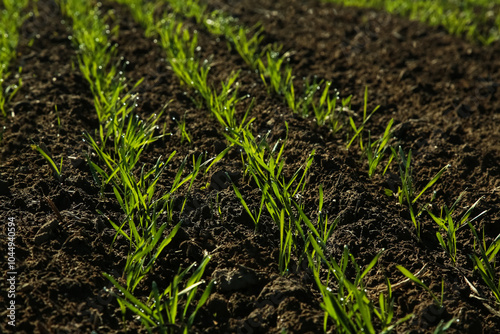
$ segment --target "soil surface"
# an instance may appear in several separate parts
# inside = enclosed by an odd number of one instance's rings
[[[98,127],[90,88],[79,71],[70,26],[53,1],[39,0],[38,13],[23,24],[16,60],[11,65],[13,74],[22,65],[22,88],[9,105],[9,117],[0,119],[3,135],[0,145],[0,201],[2,268],[7,273],[7,222],[15,221],[16,283],[16,328],[8,326],[6,306],[1,309],[0,333],[134,333],[144,331],[128,312],[124,323],[117,301],[104,289],[112,286],[101,272],[122,276],[129,244],[120,237],[110,249],[115,232],[106,218],[119,221],[124,217],[112,192],[101,192],[93,180],[85,156],[99,162],[83,138],[84,131],[93,134]],[[369,89],[369,110],[381,105],[367,126],[374,137],[381,135],[391,117],[395,123],[391,145],[411,151],[416,190],[420,190],[443,165],[452,165],[435,186],[435,214],[443,204],[450,206],[463,190],[468,190],[457,211],[461,215],[469,205],[482,198],[474,214],[490,210],[473,224],[489,244],[500,232],[500,44],[482,47],[438,29],[373,10],[341,7],[310,0],[244,0],[240,1],[208,1],[209,9],[222,9],[248,27],[261,22],[266,36],[263,43],[280,43],[288,54],[297,80],[307,77],[331,80],[343,98],[353,94],[352,111],[361,116],[364,87]],[[319,185],[325,189],[325,208],[332,220],[338,217],[339,223],[328,244],[331,255],[339,259],[346,244],[360,266],[367,265],[380,250],[386,249],[365,283],[374,297],[385,288],[385,276],[395,285],[406,279],[395,267],[401,265],[419,276],[438,295],[444,281],[444,308],[437,308],[427,291],[410,283],[394,286],[396,320],[414,312],[414,317],[398,326],[396,332],[426,333],[434,330],[441,320],[460,319],[450,327],[449,333],[496,333],[500,327],[499,309],[468,256],[474,252],[474,240],[468,226],[457,231],[457,262],[454,266],[435,238],[436,226],[424,213],[422,241],[417,242],[407,207],[385,194],[385,188],[398,192],[398,166],[394,162],[387,173],[368,178],[366,160],[355,146],[346,151],[345,136],[294,115],[280,98],[267,92],[258,75],[247,67],[236,52],[228,50],[226,40],[214,37],[188,19],[186,27],[199,30],[200,59],[213,59],[209,80],[216,86],[232,72],[240,70],[240,94],[255,98],[253,133],[263,135],[270,131],[270,143],[285,137],[285,121],[290,129],[285,151],[287,175],[291,176],[305,161],[309,153],[316,150],[306,190],[301,197],[311,218],[317,215]],[[219,282],[197,317],[192,332],[215,333],[307,333],[322,333],[323,319],[320,296],[311,274],[302,264],[293,262],[288,275],[281,276],[278,267],[279,232],[267,212],[263,215],[258,233],[228,183],[212,182],[228,171],[251,207],[259,204],[258,188],[243,173],[239,151],[233,150],[208,173],[199,177],[182,216],[183,227],[162,254],[150,276],[138,287],[137,294],[146,296],[153,280],[166,286],[179,269],[201,260],[205,251],[212,255],[203,278]],[[149,146],[141,159],[146,166],[177,151],[158,187],[167,191],[182,159],[204,153],[211,158],[227,146],[223,132],[206,110],[197,108],[189,97],[190,91],[174,76],[159,45],[147,38],[125,7],[104,0],[103,11],[112,10],[121,33],[112,40],[119,44],[118,53],[129,63],[123,63],[125,74],[132,84],[143,77],[137,111],[144,119],[167,105],[161,120],[173,134]],[[63,179],[60,183],[52,174],[46,160],[29,147],[33,142],[45,144],[57,161],[63,155]],[[185,115],[192,143],[182,142],[176,122]],[[7,305],[8,281],[0,280],[0,305]],[[422,197],[422,203],[430,201],[431,190]],[[6,83],[15,83],[14,75]],[[211,187],[200,189],[210,181]]]

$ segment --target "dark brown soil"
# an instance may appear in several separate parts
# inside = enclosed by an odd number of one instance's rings
[[[39,15],[26,20],[12,72],[22,65],[23,86],[10,105],[11,116],[0,121],[5,128],[0,146],[0,200],[2,268],[7,273],[7,222],[13,219],[16,225],[16,330],[7,324],[7,280],[0,282],[1,333],[133,333],[141,331],[140,324],[128,315],[124,324],[117,302],[103,288],[112,286],[100,273],[105,272],[121,277],[128,250],[127,242],[119,239],[110,251],[115,232],[98,210],[118,222],[123,216],[112,192],[101,197],[84,157],[92,151],[82,139],[85,131],[92,133],[98,127],[90,89],[78,70],[75,51],[69,39],[70,29],[53,1],[39,0]],[[352,109],[361,112],[364,87],[369,86],[369,109],[381,105],[368,126],[373,134],[381,134],[390,118],[395,118],[394,145],[412,150],[416,189],[420,189],[445,164],[452,164],[436,186],[435,206],[451,205],[462,191],[467,190],[459,211],[483,197],[475,213],[490,210],[474,224],[490,243],[500,232],[500,44],[482,48],[444,31],[373,10],[347,8],[305,0],[274,1],[268,0],[218,1],[209,1],[209,9],[223,9],[248,26],[261,22],[265,30],[265,43],[282,43],[297,78],[310,77],[332,80],[342,96],[354,95]],[[340,257],[345,244],[363,267],[382,249],[386,250],[366,281],[369,292],[385,287],[385,275],[396,285],[405,278],[395,267],[400,264],[415,273],[426,266],[420,277],[438,294],[444,279],[444,309],[437,308],[426,291],[409,283],[394,287],[396,320],[412,312],[416,316],[397,327],[397,332],[430,333],[440,321],[458,317],[449,333],[496,333],[500,327],[500,318],[484,304],[494,305],[494,298],[475,271],[468,255],[473,252],[473,238],[467,227],[458,231],[458,263],[454,267],[435,237],[435,223],[423,218],[423,242],[417,242],[407,208],[383,192],[387,187],[397,191],[397,167],[394,163],[387,175],[368,178],[366,162],[355,148],[345,150],[345,138],[293,115],[280,99],[267,93],[258,76],[247,68],[237,54],[227,50],[226,41],[212,37],[192,21],[186,25],[199,31],[200,59],[214,57],[209,79],[216,85],[230,73],[241,69],[240,92],[255,97],[253,133],[257,135],[271,131],[271,141],[284,137],[284,123],[289,123],[289,139],[286,150],[286,174],[291,175],[314,149],[316,153],[303,199],[312,218],[317,214],[319,185],[325,186],[325,206],[332,220],[339,216],[339,225],[329,241],[331,255]],[[322,333],[323,315],[320,296],[306,267],[294,262],[288,275],[278,274],[278,230],[266,214],[257,233],[231,188],[212,187],[200,190],[216,172],[231,172],[251,206],[259,201],[257,187],[243,176],[239,151],[230,152],[209,174],[199,177],[182,218],[184,226],[157,262],[154,271],[137,290],[146,292],[153,280],[166,285],[179,268],[201,260],[205,250],[212,256],[204,277],[220,281],[198,316],[192,332],[221,333],[280,333],[283,328],[290,333]],[[181,85],[167,65],[162,48],[147,38],[124,7],[105,2],[103,7],[115,10],[116,23],[120,25],[119,54],[129,62],[124,71],[132,83],[142,78],[138,111],[143,117],[158,112],[168,103],[163,119],[172,135],[149,146],[141,161],[148,164],[177,151],[159,187],[166,190],[183,158],[205,152],[209,158],[222,151],[227,143],[220,128],[208,116],[208,111],[195,108],[185,86]],[[44,143],[58,159],[64,155],[63,182],[55,180],[45,160],[29,147],[32,142]],[[181,142],[175,120],[185,115],[193,143]],[[467,279],[485,299],[484,303],[473,296]],[[62,221],[56,216],[51,203],[60,211]],[[58,127],[56,105],[62,124]],[[421,201],[430,201],[429,192]]]

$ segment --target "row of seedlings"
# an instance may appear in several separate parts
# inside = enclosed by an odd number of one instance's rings
[[[173,222],[174,195],[184,184],[190,190],[196,177],[206,164],[201,155],[193,161],[192,171],[186,174],[188,160],[184,159],[167,193],[159,193],[157,185],[175,152],[164,161],[160,156],[150,171],[138,165],[141,155],[148,145],[166,134],[157,134],[159,115],[153,115],[144,122],[134,111],[138,97],[133,91],[141,82],[135,83],[130,90],[127,81],[120,69],[122,59],[117,61],[117,44],[110,44],[110,35],[119,33],[118,26],[110,27],[107,23],[111,18],[102,15],[100,4],[82,0],[60,0],[59,4],[64,15],[71,19],[73,32],[71,37],[78,52],[78,62],[80,70],[90,85],[100,128],[94,134],[86,133],[85,137],[99,159],[101,166],[87,155],[87,161],[95,181],[103,190],[111,188],[125,216],[121,222],[109,221],[116,231],[115,240],[120,236],[129,242],[130,248],[122,279],[103,273],[113,284],[117,290],[111,292],[116,295],[124,316],[127,308],[134,310],[148,330],[156,329],[163,333],[179,330],[188,331],[194,320],[196,313],[208,298],[213,283],[206,286],[201,297],[196,302],[194,298],[198,290],[203,288],[203,273],[210,258],[206,256],[199,265],[194,264],[178,272],[169,285],[163,289],[154,282],[147,302],[135,297],[132,293],[152,269],[165,248],[173,239],[182,224]],[[184,309],[178,309],[182,299],[185,303]],[[180,210],[184,208],[185,200]]]

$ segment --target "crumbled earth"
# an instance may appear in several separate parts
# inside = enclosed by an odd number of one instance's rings
[[[12,74],[21,66],[22,88],[9,104],[9,117],[0,119],[3,137],[0,143],[0,200],[2,268],[7,271],[7,221],[14,219],[16,226],[16,333],[134,333],[144,331],[128,312],[123,323],[118,304],[105,288],[112,288],[102,272],[121,277],[129,247],[121,237],[112,245],[116,233],[107,220],[119,221],[124,218],[112,191],[99,189],[93,179],[85,156],[99,163],[82,134],[99,129],[90,88],[78,69],[77,54],[70,38],[71,30],[54,1],[39,0],[38,13],[23,24],[16,60],[11,65]],[[299,85],[303,77],[332,80],[341,97],[353,96],[351,108],[360,121],[365,85],[369,92],[368,110],[380,105],[367,126],[374,138],[382,134],[391,117],[395,123],[391,145],[411,151],[415,186],[418,191],[446,164],[452,165],[433,188],[436,214],[442,205],[451,205],[463,190],[467,190],[458,210],[460,214],[482,197],[475,213],[489,211],[473,223],[489,244],[500,232],[500,44],[484,47],[450,35],[446,31],[370,9],[347,8],[311,0],[255,0],[225,1],[209,0],[209,10],[222,9],[249,27],[261,22],[266,37],[262,43],[282,43]],[[269,134],[270,143],[286,137],[285,121],[289,129],[285,152],[287,176],[292,176],[314,149],[314,159],[302,197],[309,215],[316,219],[320,184],[325,188],[324,207],[332,221],[338,217],[338,225],[328,243],[330,254],[339,259],[346,245],[361,267],[369,263],[380,250],[385,250],[365,282],[373,298],[386,289],[385,276],[394,284],[395,320],[413,312],[414,317],[396,327],[396,332],[428,333],[442,321],[458,318],[448,333],[496,333],[500,327],[499,308],[468,257],[476,246],[468,226],[457,231],[458,262],[454,266],[437,241],[435,224],[424,214],[422,240],[417,242],[407,207],[385,194],[385,188],[398,192],[398,163],[393,163],[386,174],[368,178],[366,160],[356,147],[346,148],[345,132],[334,133],[294,114],[278,96],[268,93],[257,74],[249,69],[223,38],[215,38],[188,19],[185,26],[199,31],[200,59],[213,59],[209,77],[215,87],[232,72],[240,71],[239,93],[255,98],[253,134]],[[259,204],[259,189],[244,175],[239,151],[234,149],[207,174],[199,176],[190,195],[184,213],[175,220],[184,222],[179,232],[163,252],[152,273],[135,291],[145,298],[153,280],[166,286],[179,269],[201,260],[205,252],[212,255],[203,279],[218,281],[207,303],[199,312],[192,331],[207,333],[300,333],[319,333],[323,327],[321,298],[308,267],[294,259],[287,275],[280,275],[278,265],[279,231],[266,212],[257,231],[227,182],[219,182],[228,172],[251,207]],[[149,146],[140,161],[148,167],[177,150],[158,186],[167,192],[182,160],[204,153],[211,158],[226,148],[224,134],[206,110],[197,108],[189,96],[193,93],[175,77],[160,46],[137,25],[125,7],[104,0],[103,11],[114,10],[111,20],[121,28],[115,37],[125,74],[132,84],[142,78],[137,111],[144,119],[165,108],[160,120],[171,134]],[[401,265],[419,276],[438,296],[444,281],[444,308],[438,308],[427,291],[406,281],[395,265]],[[46,161],[29,146],[33,143],[44,143],[55,158],[64,157],[62,182],[54,178]],[[185,116],[192,143],[182,141],[176,121]],[[7,310],[1,309],[0,333],[14,332],[7,324]],[[7,280],[1,280],[0,305],[7,305]],[[251,99],[246,99],[237,112],[243,114]],[[430,202],[431,190],[420,201]],[[5,83],[16,83],[14,74]]]

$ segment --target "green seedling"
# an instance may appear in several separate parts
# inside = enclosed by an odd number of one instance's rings
[[[446,206],[444,208],[445,215],[445,219],[435,217],[431,217],[437,222],[435,223],[441,224],[440,228],[446,232],[447,238],[445,242],[440,232],[436,232],[436,236],[443,249],[447,252],[451,259],[453,264],[457,263],[456,262],[456,258],[457,246],[456,233],[457,227],[453,221],[451,214],[448,210]],[[428,214],[432,215],[431,213]]]
[[[306,254],[307,244],[307,235],[302,226],[304,222],[307,226],[312,226],[309,220],[303,221],[303,204],[299,204],[294,198],[292,198],[286,189],[280,187],[275,183],[271,183],[271,190],[263,192],[265,206],[272,219],[279,228],[280,241],[279,254],[279,267],[282,274],[287,274],[289,271],[289,265],[294,254],[298,257],[300,263],[302,258]],[[297,213],[294,212],[293,208],[297,208]]]
[[[318,125],[324,125],[329,124],[335,134],[343,125],[342,115],[341,115],[343,108],[337,108],[337,102],[340,98],[337,90],[334,91],[334,95],[329,93],[332,82],[321,80],[318,84],[316,76],[311,83],[306,77],[303,85],[304,87],[302,96],[295,101],[296,110],[302,117],[306,118],[313,114]],[[317,99],[316,95],[321,92],[321,94]]]
[[[142,24],[145,30],[145,36],[149,38],[156,35],[156,21],[154,15],[155,12],[158,12],[161,6],[161,2],[157,1],[152,2],[141,0],[113,0],[116,2],[127,6],[131,9],[131,13],[134,18],[134,20]]]
[[[129,254],[124,271],[126,276],[127,288],[132,293],[142,280],[152,269],[156,260],[157,260],[163,250],[172,240],[175,236],[181,224],[177,224],[169,233],[166,237],[162,236],[167,224],[163,224],[158,228],[155,227],[155,223],[150,224],[148,233],[142,233],[147,228],[143,227],[140,228],[133,223],[133,219],[131,219],[128,224],[132,234],[136,236],[130,238],[135,240],[134,251]],[[140,233],[147,235],[139,236]]]
[[[364,99],[363,110],[363,119],[361,125],[357,126],[352,116],[349,116],[349,123],[353,131],[353,134],[346,147],[348,150],[355,140],[359,137],[359,145],[361,150],[364,151],[363,140],[362,136],[365,126],[370,119],[373,114],[378,110],[380,106],[375,107],[373,111],[369,114],[367,113],[368,99],[368,87],[365,87]]]
[[[444,278],[442,281],[441,288],[441,292],[440,296],[438,296],[426,285],[419,278],[414,275],[408,270],[402,266],[398,265],[399,266],[396,266],[405,276],[413,282],[421,287],[429,293],[436,304],[437,305],[441,308],[443,307],[444,289]]]
[[[176,76],[180,78],[182,82],[196,90],[201,99],[194,100],[199,108],[211,98],[211,91],[206,79],[210,68],[207,62],[201,66],[196,56],[195,51],[198,45],[197,40],[197,33],[190,34],[188,30],[183,28],[182,23],[177,23],[174,18],[166,15],[160,22],[156,29],[157,33],[160,37],[162,47],[166,51],[169,62]]]
[[[344,124],[342,112],[350,99],[343,99],[341,107],[337,108],[337,102],[340,98],[337,90],[332,94],[328,93],[333,82],[326,81],[321,95],[317,102],[314,98],[315,90],[311,91],[307,87],[305,90],[305,96],[302,100],[302,115],[309,115],[309,109],[312,108],[317,125],[328,125],[334,134],[336,133],[342,128]],[[323,82],[322,80],[319,84],[313,86],[316,91],[321,91]],[[309,98],[308,95],[312,95]]]
[[[368,162],[368,173],[369,177],[372,177],[381,161],[384,158],[386,150],[390,147],[387,144],[391,137],[391,128],[395,120],[391,119],[386,128],[383,136],[374,142],[371,142],[370,131],[368,134],[368,144],[364,146],[364,154],[366,155]],[[382,175],[384,175],[389,167],[395,155],[391,154],[385,167]]]
[[[151,269],[162,251],[173,238],[180,225],[176,225],[166,238],[161,235],[168,224],[159,225],[160,217],[164,217],[168,223],[172,222],[174,194],[183,185],[188,183],[188,193],[191,189],[194,181],[202,166],[202,155],[193,160],[193,171],[186,176],[182,177],[187,158],[182,163],[172,183],[170,191],[160,196],[156,192],[156,185],[168,163],[174,155],[174,151],[166,162],[162,162],[159,158],[152,171],[146,172],[143,166],[138,180],[135,179],[129,166],[121,164],[125,159],[120,160],[120,163],[110,162],[110,166],[117,166],[110,175],[95,165],[93,167],[107,183],[111,183],[116,197],[126,216],[122,223],[118,224],[108,219],[110,223],[116,231],[115,239],[119,234],[130,242],[131,249],[124,272],[127,278],[127,289],[132,292],[140,282]],[[180,214],[184,209],[187,199],[186,197],[180,209]],[[100,156],[104,155],[101,151]]]
[[[420,241],[421,225],[421,221],[418,219],[423,209],[416,209],[415,205],[418,199],[431,187],[437,182],[442,175],[451,165],[447,165],[440,170],[425,186],[418,195],[415,195],[413,184],[411,161],[411,149],[406,157],[401,147],[399,147],[399,155],[392,147],[393,154],[399,157],[400,166],[399,167],[400,177],[402,185],[398,192],[399,203],[402,204],[406,202],[409,208],[411,219],[415,227],[417,239]]]
[[[110,220],[110,224],[114,227],[117,233],[115,237],[121,235],[130,241],[131,252],[127,259],[125,270],[128,291],[133,291],[143,278],[152,268],[156,260],[175,235],[181,224],[176,225],[166,238],[162,236],[167,224],[158,225],[160,217],[166,214],[167,222],[172,222],[173,195],[180,186],[191,180],[189,190],[192,186],[193,178],[198,174],[201,161],[201,155],[195,163],[194,171],[184,178],[181,177],[186,161],[181,166],[174,180],[170,191],[159,198],[156,198],[156,185],[165,168],[173,156],[175,151],[164,164],[159,158],[153,169],[146,173],[143,167],[138,181],[127,167],[117,164],[117,168],[109,177],[99,167],[98,171],[104,177],[108,177],[107,182],[112,182],[115,195],[126,216],[123,222],[119,225]],[[129,232],[125,232],[125,226]]]
[[[228,147],[218,154],[217,156],[210,159],[209,159],[203,163],[203,167],[207,166],[205,170],[204,171],[204,175],[206,175],[211,168],[221,160],[222,160],[229,151],[233,148],[232,146],[228,146]],[[209,182],[207,185],[202,187],[201,190],[205,189],[209,186]]]
[[[245,63],[252,69],[254,70],[258,68],[259,59],[262,57],[262,53],[260,44],[264,37],[262,33],[264,28],[258,24],[252,28],[248,29],[241,27],[236,28],[232,26],[228,27],[227,23],[224,31],[225,31],[228,38],[234,46],[236,50]],[[222,18],[219,21],[227,22],[227,19]],[[211,19],[217,17],[212,14]],[[252,36],[249,38],[246,36],[248,35]]]
[[[226,137],[228,134],[234,138],[239,138],[242,132],[248,128],[254,119],[252,118],[247,122],[248,116],[253,107],[255,101],[253,98],[240,122],[236,121],[236,104],[246,97],[238,98],[238,93],[237,88],[233,88],[238,77],[238,73],[232,73],[225,82],[221,82],[221,91],[219,94],[212,90],[208,106],[212,113],[225,131]]]
[[[238,20],[232,16],[226,14],[220,10],[215,10],[209,13],[207,12],[205,7],[196,17],[200,17],[204,27],[209,33],[218,36],[225,36],[229,41],[229,36],[231,33],[237,35],[238,26],[237,24]],[[179,14],[189,17],[185,12]],[[196,0],[193,2],[200,3]],[[192,7],[199,6],[198,4]],[[231,46],[228,48],[231,49]]]
[[[222,213],[219,192],[215,192],[215,196],[210,196],[209,199],[209,206],[211,214],[211,219],[213,220],[216,218],[222,218]]]
[[[264,204],[264,201],[266,197],[268,189],[268,185],[266,184],[264,189],[262,190],[263,194],[261,198],[260,204],[258,209],[252,210],[249,207],[240,192],[236,185],[233,182],[232,186],[236,196],[240,201],[244,208],[251,218],[254,223],[255,227],[255,231],[257,231]],[[227,177],[230,179],[229,174]]]
[[[192,142],[188,129],[187,131],[186,122],[186,115],[185,113],[179,121],[178,121],[174,118],[179,128],[179,130],[181,137],[181,143],[184,143],[182,142],[187,141],[190,145]]]
[[[282,95],[293,112],[297,112],[297,109],[295,95],[295,90],[293,84],[293,76],[291,67],[283,64],[285,60],[285,55],[279,56],[279,51],[268,51],[265,54],[266,62],[260,59],[257,61],[261,79],[266,86],[277,94]]]
[[[280,182],[271,181],[268,189],[266,185],[260,187],[263,191],[264,203],[272,219],[279,226],[280,241],[279,264],[280,271],[284,274],[288,273],[288,267],[293,253],[296,253],[300,260],[307,247],[307,236],[302,227],[303,223],[312,229],[312,225],[308,219],[304,221],[303,205],[294,200],[301,197],[289,192],[294,188],[290,187],[297,178],[300,168],[287,184],[284,179]],[[303,190],[305,186],[304,177],[312,162],[312,154],[306,163],[302,177],[297,183],[295,194],[299,194],[298,190],[301,185]],[[299,242],[304,244],[302,252],[299,249]],[[258,177],[254,172],[250,172],[256,180]],[[297,213],[293,210],[297,208]]]
[[[128,151],[134,150],[134,154],[129,159],[135,162],[142,151],[149,144],[162,138],[161,134],[155,135],[159,128],[158,123],[164,111],[161,111],[157,114],[150,115],[148,119],[144,121],[137,115],[132,114],[134,106],[117,109],[116,112],[109,120],[107,133],[103,136],[105,141],[111,138],[113,141],[115,152],[119,152],[120,149],[124,149]]]
[[[497,278],[496,269],[496,261],[495,263],[496,256],[500,250],[500,235],[497,236],[491,244],[487,247],[483,237],[483,241],[481,242],[475,229],[471,223],[467,222],[473,234],[478,246],[480,254],[479,255],[473,254],[470,256],[475,264],[475,268],[479,273],[484,282],[490,289],[496,300],[497,306],[500,306],[500,278]]]
[[[137,316],[146,329],[151,333],[173,334],[176,333],[188,333],[194,322],[195,317],[198,311],[207,301],[213,286],[213,282],[209,283],[204,290],[197,302],[194,297],[205,282],[202,279],[203,274],[210,257],[206,256],[190,277],[186,276],[192,271],[196,264],[193,264],[186,269],[178,273],[170,284],[164,291],[160,291],[156,282],[152,282],[152,291],[147,301],[143,302],[115,280],[110,274],[102,273],[113,285],[117,292],[111,290],[111,294],[116,297],[124,315],[127,309]],[[185,303],[183,308],[181,302]]]
[[[46,146],[43,143],[39,145],[35,144],[32,144],[31,147],[34,150],[39,152],[42,156],[49,164],[53,172],[53,174],[57,179],[60,182],[62,182],[62,171],[63,161],[63,157],[61,154],[61,160],[59,166],[56,164],[50,152]]]
[[[315,226],[310,218],[305,214],[303,206],[294,201],[293,204],[301,220],[299,223],[302,223],[308,228],[304,230],[299,226],[295,227],[299,233],[304,239],[304,250],[302,255],[315,257],[315,249],[309,250],[310,242],[308,239],[310,236],[314,237],[317,243],[323,251],[326,251],[327,243],[328,240],[332,235],[339,222],[339,216],[331,223],[328,222],[328,213],[323,210],[323,186],[320,184],[319,191],[319,196],[318,217]]]
[[[133,170],[142,152],[148,145],[162,137],[163,135],[155,136],[156,124],[159,118],[153,114],[146,123],[135,116],[129,115],[124,118],[115,117],[112,121],[116,120],[112,134],[105,135],[106,141],[110,136],[113,140],[114,148],[113,152],[108,152],[104,149],[105,145],[99,143],[91,136],[87,133],[84,134],[85,138],[89,143],[106,166],[110,172],[117,172],[119,164],[126,170]],[[100,172],[104,182],[96,182],[105,185],[111,181],[114,173],[110,174],[106,172]],[[104,171],[102,168],[100,171]]]
[[[381,292],[378,299],[378,307],[373,307],[373,312],[380,322],[383,329],[380,333],[384,333],[385,334],[393,332],[396,326],[397,326],[413,317],[413,314],[410,314],[398,320],[393,324],[392,324],[394,317],[394,297],[392,293],[392,286],[389,279],[386,277],[387,292],[387,296]]]
[[[324,125],[328,118],[334,117],[335,110],[337,101],[339,99],[338,90],[332,95],[329,94],[329,90],[331,86],[332,82],[328,80],[325,84],[318,104],[313,104],[313,109],[316,120],[319,125]],[[319,91],[321,88],[321,84],[316,87]]]
[[[315,104],[315,94],[320,91],[323,80],[317,83],[317,79],[318,78],[314,77],[312,84],[309,79],[305,79],[303,85],[303,91],[302,98],[298,98],[296,102],[296,112],[300,114],[301,116],[305,118],[309,117],[311,113],[312,105]],[[328,88],[326,89],[328,94],[329,85],[327,83]],[[319,109],[317,114],[320,114]],[[319,125],[319,121],[317,120],[317,121]],[[322,91],[325,93],[325,90]]]
[[[226,136],[230,143],[240,147],[246,154],[246,158],[243,159],[243,163],[246,167],[246,171],[250,173],[260,189],[263,189],[265,184],[271,185],[273,183],[277,183],[280,188],[286,190],[292,198],[298,196],[299,192],[304,190],[306,174],[312,163],[314,150],[309,156],[302,172],[302,167],[297,170],[291,178],[287,181],[282,173],[284,165],[283,155],[286,144],[288,133],[288,124],[285,123],[287,136],[284,140],[279,140],[271,147],[267,141],[269,133],[259,140],[252,135],[250,131],[243,131],[239,140],[229,136]],[[295,180],[298,181],[294,187]]]
[[[337,226],[340,218],[336,218],[330,225],[328,222],[328,213],[323,208],[324,196],[323,185],[320,185],[319,190],[319,198],[318,215],[317,224],[316,224],[318,232],[317,234],[324,245],[326,245],[327,241],[330,237]],[[304,216],[303,218],[308,226],[313,224],[307,224],[307,217]],[[311,231],[315,231],[310,227]]]
[[[285,209],[278,209],[276,205],[272,202],[272,197],[268,197],[266,204],[268,210],[275,223],[279,226],[280,237],[279,248],[279,259],[278,261],[280,270],[282,274],[288,273],[288,267],[290,263],[293,250],[294,243],[293,236],[293,218],[285,219]]]
[[[321,268],[317,266],[320,264],[326,264],[327,276],[327,281],[333,278],[338,285],[338,294],[343,297],[349,298],[350,294],[346,292],[346,286],[343,284],[347,281],[346,272],[350,261],[353,266],[356,274],[352,283],[356,287],[364,289],[363,279],[375,265],[383,252],[383,250],[378,253],[367,266],[362,273],[360,268],[357,264],[353,255],[349,251],[348,247],[344,245],[343,253],[341,258],[338,263],[332,258],[328,259],[324,253],[325,249],[317,241],[313,235],[309,235],[309,240],[315,252],[316,258],[311,258],[310,264],[312,267],[313,271],[319,275],[321,272]],[[347,291],[351,289],[348,287]],[[348,301],[345,298],[344,301]]]
[[[4,117],[8,115],[5,109],[5,105],[8,104],[21,88],[23,83],[22,82],[21,72],[23,71],[21,66],[18,71],[19,75],[17,76],[18,80],[17,84],[12,84],[7,86],[3,92],[1,86],[5,79],[9,77],[10,73],[2,74],[0,70],[0,108]]]
[[[450,257],[454,265],[456,262],[457,244],[456,231],[460,228],[465,226],[469,220],[468,219],[472,212],[479,203],[481,198],[471,206],[458,222],[455,222],[452,215],[455,210],[457,205],[460,201],[465,193],[463,191],[449,209],[446,205],[441,208],[441,212],[439,217],[435,216],[431,211],[426,208],[427,212],[440,228],[439,232],[436,232],[436,236],[440,244]],[[440,232],[441,231],[445,231],[446,237],[446,242]],[[469,221],[471,222],[475,220],[485,212]]]

